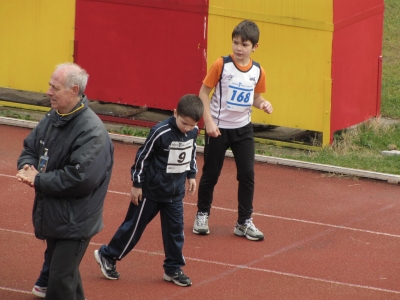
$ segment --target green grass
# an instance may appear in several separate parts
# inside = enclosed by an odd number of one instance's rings
[[[127,126],[123,126],[123,127],[117,130],[109,130],[109,132],[127,135],[130,135],[140,137],[147,137],[148,133],[149,135],[150,130],[149,128],[133,127]]]
[[[27,114],[19,114],[18,112],[7,110],[9,109],[3,110],[0,109],[0,116],[4,117],[20,119],[28,120],[32,120],[32,119],[31,115]]]
[[[400,175],[400,156],[396,155],[383,155],[381,152],[385,150],[400,150],[400,124],[389,125],[382,123],[380,119],[372,119],[360,125],[352,127],[336,133],[332,145],[324,147],[319,151],[315,151],[291,150],[277,147],[265,146],[261,144],[256,144],[256,151],[258,154],[309,162],[370,171],[384,173]]]
[[[383,52],[382,87],[381,116],[397,119],[400,119],[400,50],[400,4],[400,0],[385,0],[384,26],[383,43]]]

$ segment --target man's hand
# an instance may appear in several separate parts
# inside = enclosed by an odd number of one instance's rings
[[[22,169],[20,169],[16,175],[18,181],[23,183],[27,184],[32,187],[34,186],[34,181],[37,174],[39,173],[34,166],[30,166],[26,164],[27,165],[24,165]]]
[[[142,200],[142,188],[138,188],[132,187],[131,194],[131,201],[134,205],[138,205],[140,203],[138,202]]]

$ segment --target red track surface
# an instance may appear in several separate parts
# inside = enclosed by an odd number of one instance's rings
[[[196,207],[196,196],[184,198],[186,239],[184,249],[187,264],[183,270],[193,281],[193,286],[183,288],[164,281],[162,265],[164,260],[159,218],[155,219],[149,226],[135,249],[116,266],[122,277],[117,282],[105,279],[93,257],[93,251],[103,243],[107,243],[123,219],[127,209],[131,184],[129,171],[138,146],[115,143],[115,164],[104,211],[104,229],[93,238],[81,265],[81,270],[86,296],[89,300],[106,299],[332,299],[400,299],[400,186],[378,181],[332,177],[324,173],[261,163],[256,164],[256,185],[254,223],[267,236],[263,242],[254,242],[234,236],[233,231],[237,215],[237,186],[233,159],[226,160],[221,178],[216,188],[214,204],[210,219],[211,234],[207,236],[198,236],[191,233]],[[45,244],[34,237],[31,221],[33,190],[15,180],[16,162],[22,148],[22,142],[31,129],[0,125],[0,250],[1,256],[0,299],[34,299],[30,292],[41,268]],[[202,167],[203,157],[198,154],[198,165]]]

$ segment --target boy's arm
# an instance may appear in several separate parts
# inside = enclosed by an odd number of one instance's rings
[[[273,112],[273,108],[270,102],[264,99],[259,93],[255,93],[254,97],[253,106],[260,109],[269,114],[270,114]]]
[[[145,180],[145,171],[149,164],[152,159],[153,161],[154,152],[154,148],[158,148],[158,141],[156,132],[153,126],[151,130],[144,143],[138,150],[136,154],[135,161],[131,169],[131,179],[133,183],[133,186],[137,188],[141,188],[143,183]]]
[[[196,188],[197,186],[195,178],[189,178],[188,181],[188,189],[187,193],[190,195],[192,195],[196,192]]]
[[[212,90],[213,89],[203,84],[202,85],[199,94],[199,96],[203,103],[204,109],[203,117],[206,129],[207,134],[212,137],[216,137],[220,135],[221,135],[219,129],[212,119],[210,111],[210,104],[209,95]]]
[[[190,195],[194,194],[196,190],[196,180],[195,178],[198,171],[198,168],[196,160],[196,156],[197,148],[196,140],[194,137],[193,142],[193,147],[192,152],[190,165],[190,169],[187,173],[188,187],[187,193]],[[198,130],[197,128],[193,130],[196,137],[198,134]]]
[[[143,200],[142,199],[142,188],[138,188],[132,187],[131,192],[131,201],[134,205],[138,205],[139,201]]]

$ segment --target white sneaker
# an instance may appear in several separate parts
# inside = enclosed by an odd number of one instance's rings
[[[46,295],[47,287],[41,287],[37,285],[34,285],[33,289],[32,290],[32,294],[36,296],[41,298],[45,298]]]
[[[208,220],[209,216],[208,213],[198,212],[196,215],[194,223],[193,232],[193,233],[201,235],[206,235],[210,233],[208,225]]]
[[[242,224],[236,223],[235,229],[234,230],[234,234],[238,236],[245,236],[247,239],[255,241],[264,239],[264,237],[263,233],[256,228],[252,221],[252,218],[246,220],[244,224]]]

